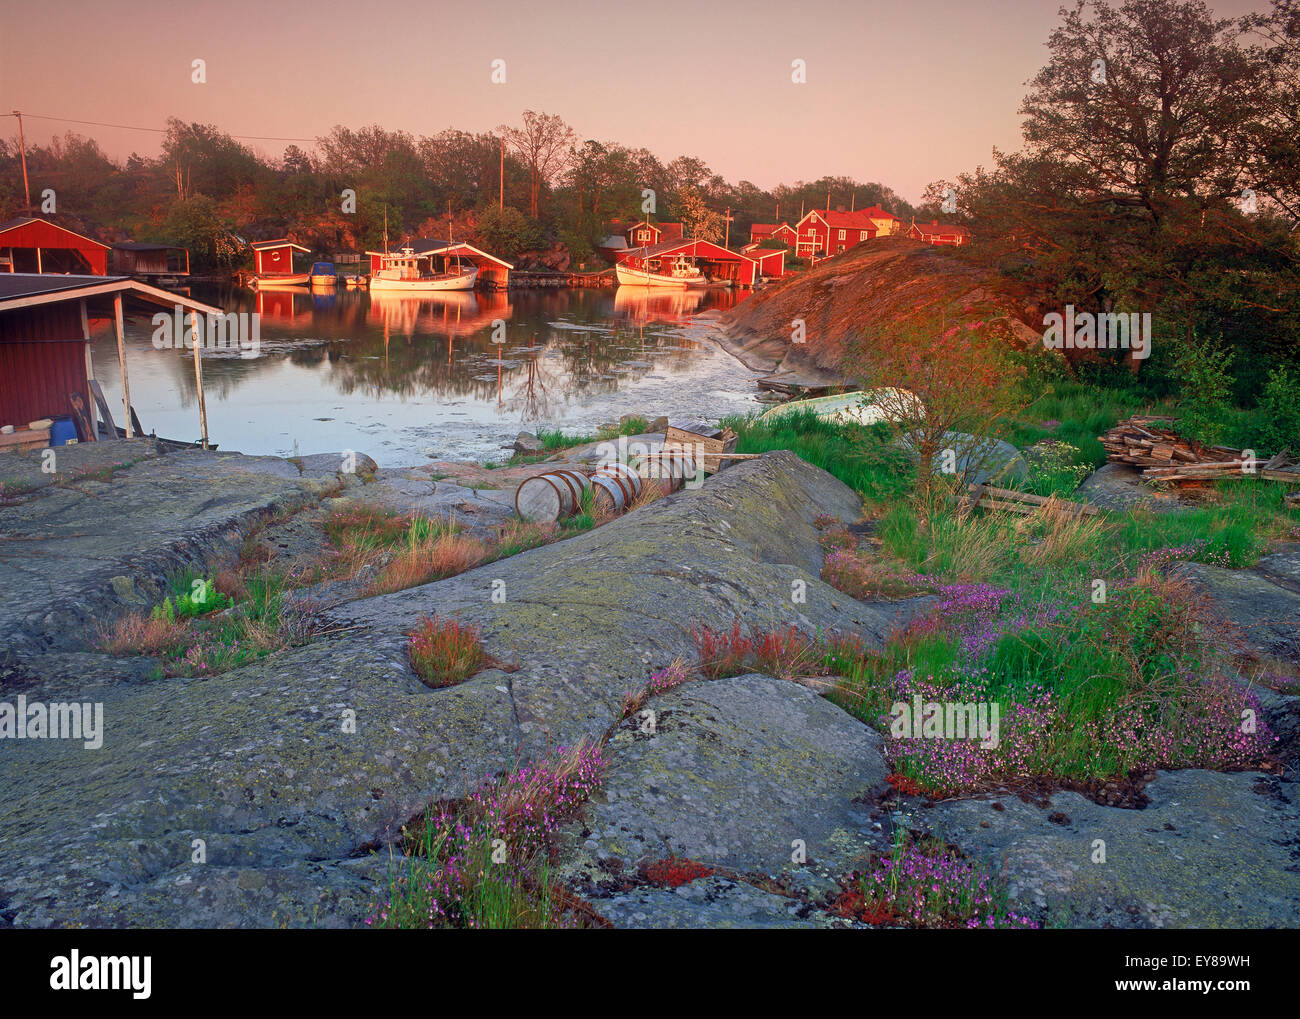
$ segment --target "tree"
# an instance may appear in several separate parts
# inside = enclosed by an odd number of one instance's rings
[[[969,319],[959,308],[930,309],[899,325],[893,335],[864,337],[852,346],[847,362],[866,388],[874,389],[873,400],[889,424],[915,452],[920,462],[920,483],[927,488],[934,483],[936,462],[941,473],[955,473],[963,480],[978,467],[995,434],[997,422],[1025,405],[1021,384],[1026,369],[1012,358],[1010,341],[1003,324]]]
[[[572,144],[576,138],[575,132],[558,116],[528,110],[523,113],[523,127],[502,126],[497,130],[527,168],[529,175],[529,214],[534,220],[538,216],[541,187],[550,185],[564,170]]]
[[[695,186],[687,186],[679,191],[676,200],[677,213],[683,225],[684,235],[698,239],[719,243],[723,240],[725,229],[723,216],[708,207],[704,194]]]
[[[522,252],[539,246],[543,238],[535,222],[514,208],[508,206],[500,210],[495,207],[488,208],[479,218],[477,231],[489,250],[508,259],[514,259]]]

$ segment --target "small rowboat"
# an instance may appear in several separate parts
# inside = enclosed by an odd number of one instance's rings
[[[883,388],[790,401],[771,408],[758,417],[760,421],[772,421],[782,415],[806,410],[823,419],[837,423],[851,422],[865,425],[902,417],[901,411],[910,410],[912,414],[920,416],[921,404],[915,395],[904,389],[885,387]]]

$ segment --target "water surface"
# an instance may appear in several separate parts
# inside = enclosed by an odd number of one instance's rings
[[[549,427],[584,433],[626,414],[715,418],[756,409],[754,373],[714,344],[692,316],[708,309],[726,309],[748,294],[723,290],[660,294],[637,288],[402,296],[346,290],[325,294],[304,289],[259,291],[195,285],[191,296],[229,311],[260,313],[261,356],[245,359],[230,351],[204,351],[203,365],[209,435],[220,447],[252,454],[294,455],[354,449],[369,454],[382,466],[412,465],[434,459],[502,460],[501,447],[521,431]],[[154,349],[151,319],[145,314],[127,321],[127,366],[133,404],[145,429],[170,438],[198,439],[199,419],[191,352]],[[97,333],[92,348],[95,374],[120,420],[121,390],[116,346],[111,329]],[[504,322],[504,343],[491,342],[497,320]]]

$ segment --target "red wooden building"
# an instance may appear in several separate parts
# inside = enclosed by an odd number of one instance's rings
[[[757,262],[759,276],[766,278],[782,278],[786,274],[785,263],[786,249],[762,249],[756,242],[741,248],[741,252]]]
[[[759,263],[751,256],[731,250],[711,242],[686,237],[649,246],[631,248],[618,260],[633,267],[657,273],[666,271],[676,257],[683,255],[694,260],[703,273],[715,281],[728,281],[737,286],[753,287],[757,281]]]
[[[0,272],[19,273],[62,273],[106,275],[109,246],[46,220],[33,217],[19,217],[0,225]]]
[[[801,258],[821,257],[835,254],[864,241],[874,238],[878,232],[878,226],[869,209],[850,212],[839,210],[813,210],[805,215],[797,225],[796,255]]]
[[[792,248],[796,245],[798,235],[796,230],[783,220],[780,224],[764,224],[756,223],[751,226],[750,237],[750,244],[756,244],[766,240],[776,240],[786,244]]]
[[[0,273],[0,425],[13,425],[17,433],[36,420],[73,414],[73,393],[81,396],[93,422],[97,402],[89,384],[94,378],[90,347],[92,323],[115,323],[123,384],[122,426],[130,435],[129,390],[123,322],[125,298],[148,307],[151,313],[161,308],[174,315],[176,306],[191,315],[221,315],[220,310],[175,293],[121,277],[83,275]],[[205,419],[202,397],[200,345],[194,351],[201,419]],[[80,435],[81,441],[94,441],[97,435]],[[206,443],[206,421],[202,426]]]
[[[907,235],[911,238],[935,245],[948,245],[957,246],[968,242],[971,236],[969,231],[964,227],[957,225],[941,224],[936,220],[926,223],[917,223],[913,220]]]
[[[665,242],[683,239],[684,233],[682,223],[662,223],[655,224],[645,221],[639,221],[627,227],[624,232],[629,248],[653,246]]]
[[[307,276],[305,272],[295,273],[292,254],[296,251],[310,255],[310,249],[285,239],[252,242],[250,246],[254,252],[256,275],[269,278],[302,275],[305,281]]]

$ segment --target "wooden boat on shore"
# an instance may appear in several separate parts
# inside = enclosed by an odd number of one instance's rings
[[[907,390],[886,387],[884,388],[794,400],[772,407],[759,416],[759,421],[771,421],[785,414],[808,411],[823,419],[836,423],[872,424],[899,417],[897,411],[908,407],[913,414],[920,414],[921,404],[917,397]]]
[[[425,292],[473,290],[478,275],[478,267],[464,262],[456,255],[441,256],[436,253],[417,255],[412,247],[404,247],[398,253],[381,255],[381,265],[370,278],[370,290],[375,291]],[[443,263],[440,268],[435,265],[435,261]]]

